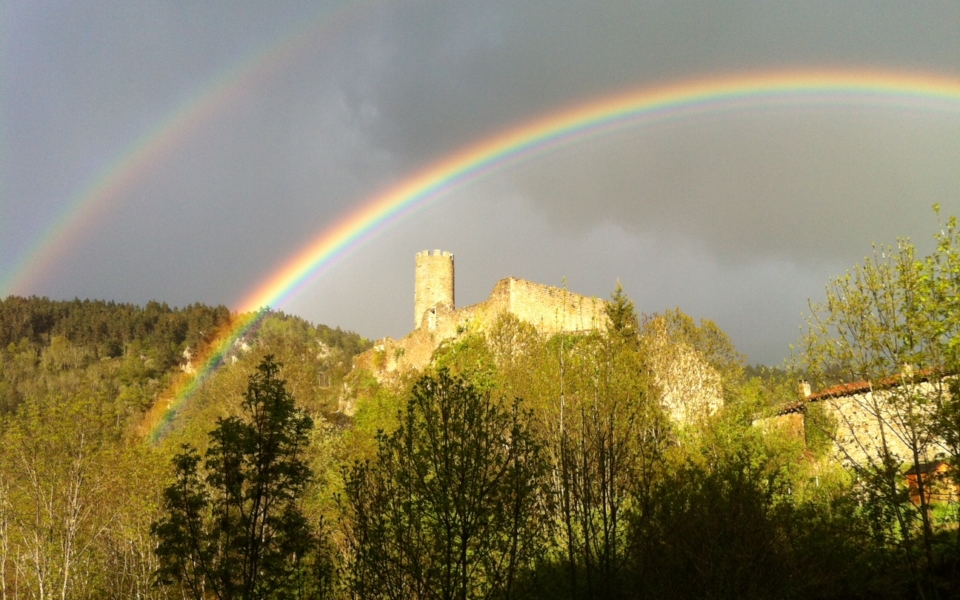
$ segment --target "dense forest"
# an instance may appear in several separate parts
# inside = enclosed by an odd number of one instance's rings
[[[223,307],[147,305],[9,297],[0,307],[0,598],[931,598],[960,595],[960,534],[956,501],[913,500],[906,476],[938,447],[945,478],[952,481],[960,435],[960,406],[953,400],[960,345],[960,263],[955,220],[949,219],[931,256],[918,257],[908,241],[884,249],[828,286],[827,302],[814,305],[791,364],[776,368],[748,367],[718,326],[677,311],[641,316],[619,287],[608,304],[606,328],[588,333],[546,335],[506,314],[486,330],[467,331],[439,347],[428,369],[381,378],[352,367],[352,358],[372,344],[353,334],[266,310],[171,417],[146,437],[143,421],[196,367],[198,359],[242,318]],[[884,414],[899,414],[917,460],[906,460],[882,449],[859,462],[837,460],[836,445],[846,427],[813,403],[798,404],[799,373],[818,389],[840,382],[901,380],[887,390],[909,390],[908,378],[923,378],[925,394],[876,394]],[[722,386],[722,407],[679,423],[664,407],[664,347],[684,348],[706,362]],[[765,425],[788,406],[801,413],[803,433]]]

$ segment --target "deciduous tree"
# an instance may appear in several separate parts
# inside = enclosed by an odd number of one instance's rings
[[[351,591],[359,598],[438,599],[510,598],[515,594],[517,572],[529,564],[538,550],[541,519],[539,487],[544,468],[539,448],[524,424],[518,402],[508,407],[463,379],[442,370],[435,376],[425,376],[415,384],[398,429],[392,434],[379,436],[376,459],[354,465],[347,474],[345,510],[350,521],[350,545],[352,552],[349,580]]]
[[[222,600],[308,597],[317,592],[309,580],[307,563],[317,545],[310,527],[300,509],[301,497],[313,474],[302,457],[313,421],[298,411],[279,374],[279,365],[268,355],[250,378],[243,405],[247,418],[232,417],[220,420],[210,435],[211,444],[202,461],[198,452],[187,445],[174,459],[175,481],[164,493],[165,516],[151,527],[158,544],[156,552],[162,564],[157,573],[158,581],[165,584],[179,583],[196,599],[214,597]]]
[[[918,258],[913,243],[901,238],[895,247],[876,246],[872,255],[827,286],[825,303],[811,303],[811,311],[801,343],[800,364],[820,386],[836,381],[861,382],[867,391],[837,401],[823,400],[835,408],[837,448],[875,504],[878,514],[890,514],[900,530],[893,539],[900,541],[921,586],[921,564],[932,564],[934,535],[926,489],[930,484],[921,473],[917,475],[919,511],[908,502],[903,474],[907,466],[925,463],[946,449],[944,442],[950,440],[949,414],[953,401],[949,393],[949,376],[955,364],[949,360],[960,326],[953,307],[956,301],[948,291],[956,285],[949,273],[960,266],[956,259],[954,221],[939,237],[939,249],[930,257]],[[915,519],[919,520],[922,552],[914,550]]]

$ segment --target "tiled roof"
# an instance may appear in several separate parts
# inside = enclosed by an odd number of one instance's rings
[[[777,411],[777,415],[784,415],[803,411],[806,403],[818,401],[830,398],[840,398],[865,393],[873,390],[894,388],[900,386],[903,380],[904,375],[898,374],[881,379],[876,384],[866,380],[839,384],[824,389],[812,394],[801,400],[783,405]],[[931,368],[918,372],[910,377],[912,383],[927,381],[935,370]]]
[[[859,394],[878,389],[887,389],[900,386],[904,377],[901,373],[881,379],[875,383],[868,381],[861,381],[839,384],[822,390],[807,397],[807,401],[815,401],[827,398],[837,398]],[[911,384],[927,381],[934,370],[926,369],[909,376]]]

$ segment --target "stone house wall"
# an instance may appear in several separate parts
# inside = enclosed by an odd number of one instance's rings
[[[839,385],[810,395],[809,385],[802,381],[802,401],[786,406],[778,415],[756,421],[757,425],[774,426],[795,430],[800,427],[800,435],[804,435],[805,423],[797,418],[804,415],[806,403],[815,402],[824,407],[827,417],[836,425],[829,456],[848,468],[878,462],[885,446],[895,460],[907,465],[915,464],[908,424],[912,418],[927,419],[932,415],[937,397],[941,392],[933,382],[922,381],[905,385],[889,383],[879,389],[874,389],[865,382]],[[946,453],[947,449],[942,439],[921,439],[919,446],[921,450],[920,462],[932,461],[938,453]],[[905,407],[909,405],[920,406],[920,410],[911,415]]]
[[[930,382],[913,384],[840,396],[816,398],[826,409],[827,414],[836,422],[836,432],[832,452],[833,458],[849,466],[875,461],[881,455],[884,443],[897,460],[909,465],[915,462],[910,443],[911,433],[908,426],[911,417],[902,406],[914,402],[906,398],[928,398],[927,406],[916,417],[930,416],[936,391]],[[945,450],[940,440],[930,440],[920,458],[922,462],[932,460],[937,453]]]

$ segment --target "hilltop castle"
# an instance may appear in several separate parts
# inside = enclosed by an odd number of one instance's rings
[[[450,252],[420,251],[416,256],[414,300],[414,329],[402,339],[384,338],[355,359],[355,366],[368,370],[381,381],[391,373],[428,366],[436,349],[444,342],[468,332],[484,332],[490,328],[501,314],[507,313],[536,327],[542,333],[581,332],[606,329],[606,301],[577,294],[558,288],[509,277],[498,281],[486,301],[456,309],[454,258]],[[698,352],[682,343],[670,340],[664,331],[653,336],[649,350],[653,380],[659,390],[661,404],[677,423],[690,423],[702,415],[712,414],[723,405],[723,392],[719,374]],[[353,407],[343,404],[340,410],[351,415]]]
[[[507,313],[533,325],[543,333],[588,331],[605,327],[605,301],[569,292],[565,290],[510,277],[500,280],[486,301],[458,309],[455,303],[454,257],[452,253],[435,250],[418,252],[416,256],[414,300],[415,308],[413,331],[399,340],[387,338],[378,341],[374,348],[357,357],[355,365],[369,370],[379,377],[391,372],[426,366],[441,343],[468,331],[483,331],[489,328],[502,313]]]

